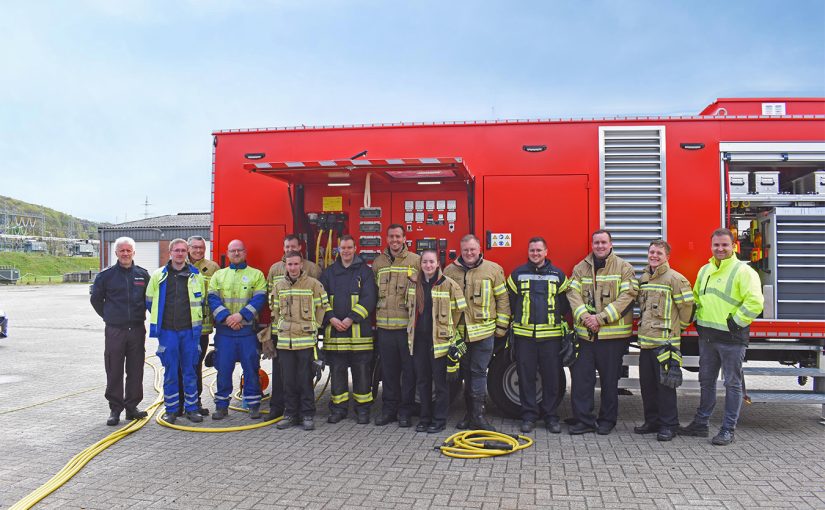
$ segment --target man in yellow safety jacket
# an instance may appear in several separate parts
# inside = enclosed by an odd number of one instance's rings
[[[682,380],[672,382],[663,380],[661,376],[669,371],[680,372],[681,360],[681,333],[691,324],[694,305],[693,293],[688,279],[669,267],[670,246],[665,240],[655,240],[650,243],[648,251],[648,265],[641,276],[638,300],[640,311],[637,336],[641,350],[639,356],[639,376],[644,412],[644,423],[634,428],[636,434],[656,433],[658,441],[670,441],[678,431],[678,416],[676,388]]]
[[[466,410],[465,417],[456,426],[461,429],[471,428],[487,430],[495,430],[484,415],[487,384],[487,369],[492,357],[494,345],[494,337],[506,336],[510,321],[510,304],[505,282],[504,272],[501,266],[482,257],[479,239],[471,233],[463,237],[460,242],[461,255],[444,270],[444,274],[454,280],[463,291],[467,306],[459,328],[467,345],[467,352],[462,359],[461,364],[465,379],[465,398]]]
[[[284,278],[276,283],[270,298],[272,317],[272,332],[270,342],[277,338],[276,347],[283,374],[285,399],[284,403],[285,407],[283,419],[276,427],[282,430],[301,423],[302,428],[308,431],[314,429],[315,402],[312,382],[312,364],[315,357],[318,330],[323,322],[324,315],[330,308],[327,294],[320,282],[306,274],[302,269],[303,258],[299,252],[288,252],[285,256],[287,272]]]
[[[205,304],[204,280],[197,268],[187,263],[188,245],[184,239],[173,239],[169,245],[170,259],[167,264],[153,273],[146,290],[146,306],[150,313],[150,336],[158,339],[157,355],[164,368],[164,401],[166,412],[162,419],[173,424],[182,402],[187,418],[193,422],[202,422],[203,418],[199,411],[196,374],[195,368],[200,353],[199,340],[201,335]],[[183,385],[179,385],[178,373],[183,373]]]
[[[618,414],[618,382],[621,373],[622,359],[632,333],[633,304],[638,292],[638,285],[632,265],[613,253],[612,236],[608,231],[601,229],[592,234],[592,252],[574,267],[567,296],[573,312],[575,330],[580,340],[580,347],[577,360],[572,369],[571,405],[576,423],[570,426],[569,432],[573,435],[596,432],[603,436],[609,434],[615,426]],[[596,371],[598,371],[601,390],[601,402],[598,419],[593,413]]]
[[[256,318],[266,304],[266,281],[262,271],[248,266],[246,259],[246,248],[241,240],[232,240],[227,247],[227,253],[231,266],[218,270],[212,277],[209,288],[208,300],[215,324],[215,366],[217,370],[217,391],[215,397],[216,409],[212,416],[215,421],[227,417],[231,395],[235,363],[239,361],[242,367],[244,380],[243,393],[243,401],[249,409],[249,417],[258,420],[261,416],[260,410],[261,394],[259,374],[259,363],[258,342],[255,331]]]
[[[408,427],[412,426],[411,417],[415,403],[415,376],[413,360],[408,348],[406,330],[409,323],[408,313],[407,290],[416,277],[420,267],[420,256],[407,250],[404,227],[399,224],[391,224],[386,229],[387,247],[373,262],[372,269],[375,276],[378,289],[378,297],[376,307],[377,345],[381,363],[383,408],[381,414],[374,419],[377,426],[383,426],[397,420],[400,427]]]
[[[738,260],[734,252],[735,240],[731,231],[721,227],[713,232],[711,238],[711,248],[713,256],[699,271],[693,290],[696,304],[696,326],[699,337],[699,377],[701,392],[700,402],[693,420],[688,426],[678,429],[681,435],[704,437],[709,435],[708,423],[716,402],[716,382],[721,368],[726,389],[724,418],[719,432],[712,440],[713,445],[727,445],[734,441],[734,433],[743,399],[742,365],[749,341],[750,324],[763,311],[764,301],[759,275],[746,263]]]

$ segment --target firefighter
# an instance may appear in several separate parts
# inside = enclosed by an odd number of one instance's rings
[[[202,423],[203,417],[199,412],[196,365],[200,355],[200,341],[205,302],[204,279],[195,266],[187,263],[188,245],[184,239],[173,239],[169,245],[170,259],[165,266],[156,270],[151,276],[146,293],[146,306],[150,314],[150,336],[158,339],[157,355],[165,369],[163,386],[165,413],[162,418],[169,423],[175,423],[179,408],[183,406],[187,418],[194,423]],[[183,385],[179,384],[178,374],[183,374]]]
[[[372,267],[378,287],[378,297],[376,308],[377,342],[382,374],[382,394],[383,406],[381,414],[376,417],[375,425],[382,426],[397,420],[400,427],[410,427],[415,397],[415,378],[413,361],[408,348],[407,329],[409,323],[407,293],[411,281],[415,279],[420,266],[420,256],[407,250],[404,226],[397,224],[390,224],[386,231],[387,248],[374,261]]]
[[[495,337],[502,337],[507,334],[510,318],[510,304],[502,267],[495,263],[484,259],[480,249],[480,242],[476,236],[469,234],[463,237],[460,242],[461,255],[445,269],[444,273],[457,282],[462,289],[468,307],[462,318],[459,328],[468,347],[467,353],[462,360],[462,369],[465,378],[464,393],[466,408],[465,416],[456,426],[460,429],[472,428],[494,431],[494,427],[484,417],[487,380],[487,369],[492,357]]]
[[[537,368],[542,380],[542,399],[541,408],[547,430],[553,433],[560,433],[561,427],[557,411],[561,389],[559,381],[564,376],[560,354],[561,340],[566,330],[563,325],[569,306],[565,293],[569,285],[569,281],[563,271],[553,265],[547,258],[547,244],[543,237],[533,237],[528,242],[528,262],[516,268],[507,280],[513,319],[514,348],[517,363],[521,409],[521,431],[527,433],[533,430],[539,415],[536,391],[536,378]]]
[[[352,370],[354,407],[358,424],[368,424],[370,419],[370,408],[373,400],[371,388],[371,373],[370,368],[373,352],[371,316],[375,308],[377,291],[372,271],[362,258],[355,254],[355,242],[351,235],[344,235],[339,238],[337,260],[322,273],[320,280],[328,295],[331,308],[324,317],[325,328],[324,341],[325,361],[329,364],[331,372],[331,391],[329,423],[338,423],[347,416],[349,401],[348,367]]]
[[[681,334],[689,325],[692,320],[694,298],[690,284],[684,276],[670,268],[668,261],[672,247],[664,240],[655,240],[650,243],[648,251],[648,264],[641,277],[638,299],[640,314],[637,336],[641,350],[639,356],[639,376],[644,412],[644,423],[634,428],[636,434],[656,433],[659,441],[671,441],[678,430],[678,417],[676,387],[682,382],[674,377],[676,372],[680,372],[681,358],[680,346]]]
[[[240,361],[244,376],[243,400],[249,411],[250,418],[258,420],[261,416],[260,411],[261,393],[259,375],[259,355],[257,349],[258,344],[254,328],[256,318],[266,303],[266,282],[262,272],[249,266],[246,261],[246,248],[241,240],[232,240],[227,247],[227,253],[230,263],[229,267],[220,269],[213,275],[209,285],[208,302],[213,315],[216,333],[214,340],[216,352],[215,357],[215,366],[217,370],[217,391],[215,397],[216,409],[212,416],[215,421],[227,417],[232,388],[232,380],[235,363]]]
[[[283,418],[276,427],[282,430],[300,424],[305,431],[314,430],[315,401],[312,380],[312,366],[316,349],[317,333],[323,321],[325,313],[330,310],[327,294],[319,281],[309,276],[302,270],[303,258],[298,251],[289,251],[284,258],[287,272],[282,280],[275,284],[270,297],[272,316],[272,337],[277,337],[276,347],[283,375],[285,395],[285,409]]]
[[[190,236],[187,240],[189,251],[188,262],[198,269],[204,280],[204,296],[208,295],[208,287],[211,277],[220,267],[216,262],[205,258],[206,243],[204,238],[200,236]],[[203,416],[209,416],[209,410],[203,407],[201,398],[203,387],[202,375],[203,361],[209,347],[209,337],[213,330],[212,314],[207,309],[203,316],[201,336],[199,340],[200,354],[195,368],[198,392],[198,412]],[[179,387],[183,388],[183,375],[182,370],[179,374]],[[179,417],[185,412],[182,404],[178,411]]]
[[[284,397],[283,380],[280,365],[274,346],[277,339],[273,339],[273,343],[267,341],[272,327],[268,327],[263,330],[261,337],[264,353],[264,359],[272,359],[270,408],[268,415],[269,420],[282,416],[284,408]],[[282,280],[286,272],[285,260],[283,258],[270,267],[267,277],[267,290],[268,296],[272,296],[272,291],[276,283]],[[283,249],[284,255],[291,251],[301,252],[301,240],[296,234],[287,234],[283,240]],[[303,259],[303,270],[312,278],[319,279],[322,273],[320,267],[308,259]]]
[[[618,413],[618,381],[621,375],[622,361],[632,329],[633,304],[638,292],[638,285],[632,265],[613,253],[612,236],[607,230],[599,229],[592,234],[592,252],[574,267],[567,296],[573,311],[575,331],[581,341],[577,360],[572,369],[571,404],[575,422],[569,428],[570,435],[575,435],[593,432],[603,435],[610,434],[616,424]],[[593,415],[593,407],[596,371],[598,371],[601,391],[601,402],[598,418]]]
[[[448,366],[453,359],[456,364],[450,368],[457,373],[457,356],[447,357],[451,349],[457,350],[456,342],[464,343],[457,331],[457,326],[466,307],[466,301],[458,284],[443,274],[438,262],[438,253],[428,248],[421,253],[421,271],[408,289],[408,299],[409,323],[407,331],[409,349],[414,361],[417,388],[420,405],[419,422],[416,427],[416,432],[438,433],[445,429],[449,405]],[[433,388],[435,395],[435,401],[433,406]]]
[[[128,237],[120,237],[113,243],[118,262],[100,272],[93,283],[90,301],[96,313],[105,321],[105,345],[104,356],[107,382],[105,393],[110,409],[107,425],[114,426],[119,423],[121,413],[125,408],[127,420],[146,418],[147,413],[136,408],[143,398],[143,372],[145,348],[145,292],[150,276],[147,271],[134,263],[135,241]],[[125,391],[124,386],[124,365],[125,369]]]
[[[750,324],[763,310],[764,302],[759,275],[748,264],[738,260],[734,253],[735,238],[729,229],[721,228],[713,232],[711,238],[712,258],[699,271],[693,290],[696,307],[696,328],[699,335],[699,362],[700,402],[693,420],[688,426],[678,429],[681,435],[704,437],[709,435],[708,423],[716,402],[716,382],[721,368],[726,389],[724,417],[720,430],[711,442],[715,445],[728,445],[734,441],[734,433],[743,399],[742,365],[749,341]]]

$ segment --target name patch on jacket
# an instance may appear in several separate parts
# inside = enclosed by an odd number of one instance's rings
[[[145,279],[142,277],[135,277],[134,280],[134,285],[139,286],[145,286],[146,284]]]

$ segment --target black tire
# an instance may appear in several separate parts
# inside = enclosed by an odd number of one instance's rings
[[[487,388],[490,399],[504,417],[515,419],[520,418],[521,413],[517,370],[515,361],[511,361],[508,349],[501,349],[492,358],[488,372]],[[561,370],[559,383],[560,393],[558,400],[560,404],[566,393],[567,387],[564,369]],[[542,402],[543,395],[540,377],[537,373],[536,389],[538,405]]]

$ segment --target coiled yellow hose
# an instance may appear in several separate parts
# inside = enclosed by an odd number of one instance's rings
[[[465,430],[451,435],[442,445],[435,447],[444,455],[455,458],[468,459],[475,459],[499,456],[509,454],[530,447],[534,442],[530,437],[522,435],[514,435],[484,430]]]

